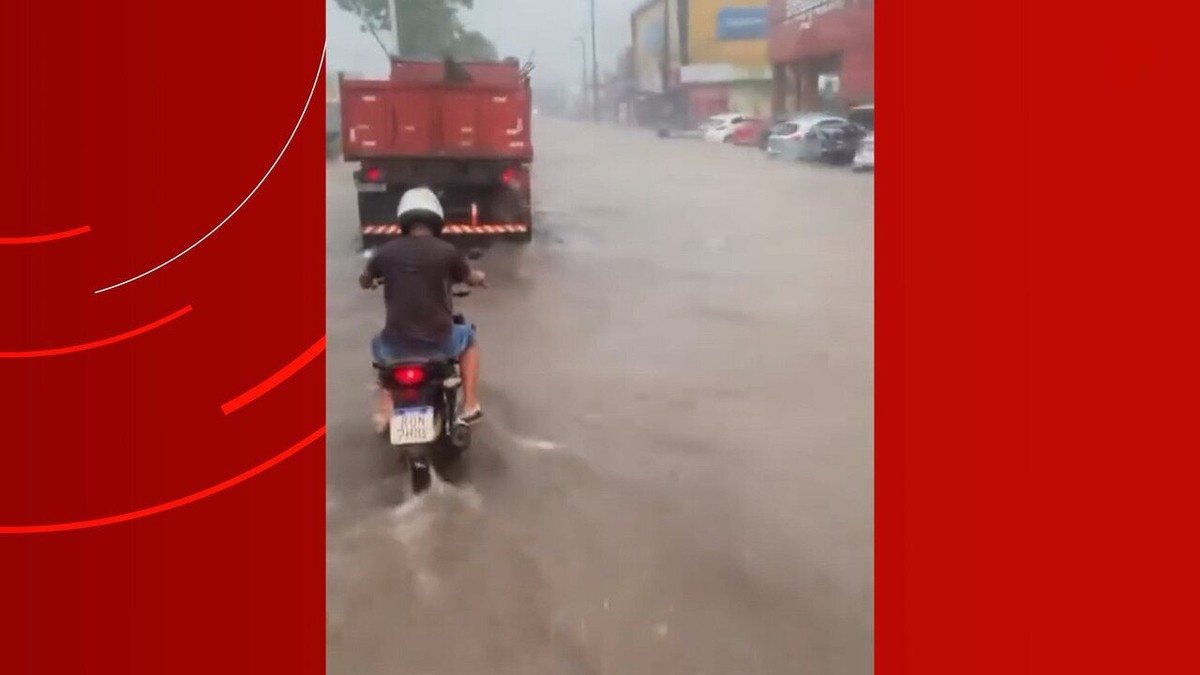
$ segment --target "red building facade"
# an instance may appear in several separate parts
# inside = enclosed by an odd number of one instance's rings
[[[874,40],[874,0],[769,0],[769,51],[773,69],[773,110],[776,114],[833,108],[840,109],[873,102]]]

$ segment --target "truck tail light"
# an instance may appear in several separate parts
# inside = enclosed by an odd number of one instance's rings
[[[505,169],[501,176],[501,181],[506,185],[513,188],[517,188],[521,187],[520,174],[516,167],[510,167]]]
[[[381,182],[383,177],[381,169],[376,167],[372,167],[365,170],[364,176],[367,181],[376,182]]]

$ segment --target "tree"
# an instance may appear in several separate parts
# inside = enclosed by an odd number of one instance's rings
[[[473,9],[474,0],[336,0],[338,6],[360,16],[367,29],[377,31],[386,43],[392,43],[391,5],[398,19],[399,45],[393,45],[394,53],[404,58],[438,58],[449,55],[462,59],[496,59],[496,48],[486,37],[476,31],[465,30],[458,15],[459,9]]]
[[[449,50],[452,56],[460,60],[498,60],[499,56],[495,46],[483,35],[477,31],[462,31],[456,38]]]

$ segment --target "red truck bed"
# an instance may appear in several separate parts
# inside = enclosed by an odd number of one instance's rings
[[[418,186],[429,187],[439,196],[445,213],[444,237],[464,246],[487,246],[496,241],[528,243],[533,237],[531,110],[529,75],[516,60],[459,63],[394,60],[388,80],[339,79],[344,159],[361,164],[353,176],[358,194],[359,226],[363,249],[370,249],[400,235],[396,220],[398,204],[405,191]]]
[[[444,63],[394,60],[389,80],[342,79],[339,84],[340,91],[344,157],[350,161],[384,158],[439,158],[532,160],[533,152],[530,134],[531,93],[517,61],[508,61],[459,64],[471,78],[468,82],[450,81]]]

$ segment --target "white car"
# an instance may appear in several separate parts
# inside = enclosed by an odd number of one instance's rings
[[[852,166],[852,170],[857,172],[874,170],[874,132],[867,135],[861,142],[853,160]]]
[[[703,139],[708,142],[723,143],[729,139],[737,126],[747,121],[751,117],[738,113],[726,113],[708,118],[699,128]]]

